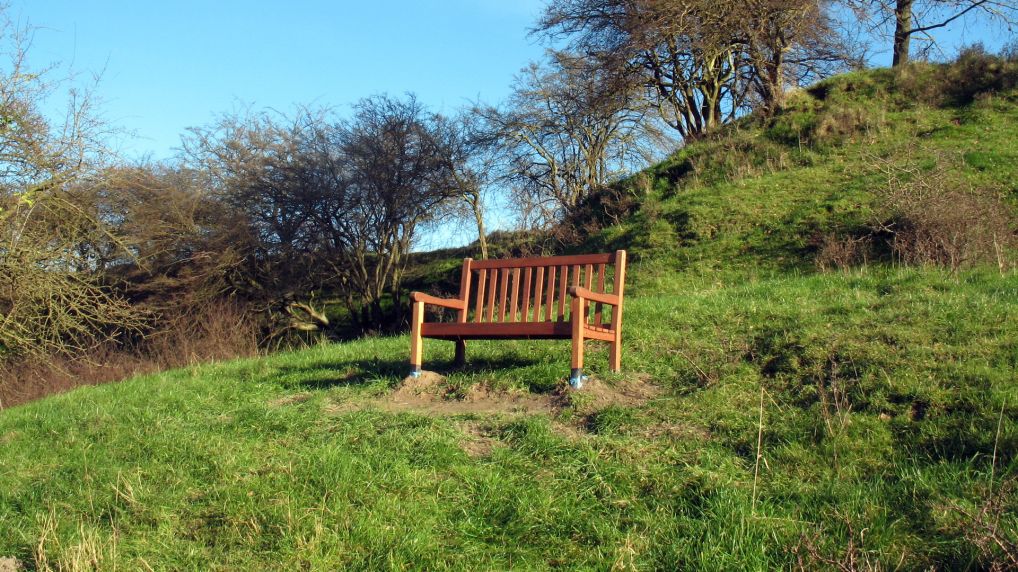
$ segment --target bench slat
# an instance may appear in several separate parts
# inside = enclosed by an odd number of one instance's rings
[[[605,265],[600,263],[597,267],[597,292],[604,293],[605,283]],[[603,306],[601,303],[597,303],[595,307],[595,317],[594,326],[602,326],[602,312]]]
[[[508,308],[509,314],[508,321],[513,322],[524,321],[519,318],[519,295],[521,287],[520,281],[521,271],[519,267],[512,270],[512,278],[510,299],[510,303]]]
[[[567,339],[571,337],[571,324],[567,323],[551,322],[473,324],[461,324],[445,322],[427,323],[422,324],[421,332],[424,337],[454,339],[475,339],[509,337],[524,338]]]
[[[457,322],[464,323],[468,321],[468,314],[470,309],[469,298],[472,282],[472,258],[465,258],[461,272],[459,299],[463,301],[463,306],[462,310],[458,312],[457,318]]]
[[[493,320],[494,307],[497,284],[498,269],[490,269],[488,272],[488,282],[487,303],[485,319],[486,322],[491,323]]]
[[[593,282],[594,273],[593,272],[593,264],[587,264],[584,270],[584,284],[587,289],[591,289]],[[587,304],[584,309],[585,311],[584,320],[587,321],[589,317],[591,308],[591,304]]]
[[[550,322],[553,320],[554,305],[553,307],[557,268],[553,266],[549,267],[547,287],[545,311],[545,321]]]
[[[530,300],[532,276],[533,268],[529,267],[524,270],[523,277],[522,309],[521,322],[529,322]]]
[[[578,265],[574,265],[572,269],[572,279],[571,286],[579,286],[581,281],[581,277],[582,267]]]
[[[508,309],[506,304],[507,298],[508,281],[510,273],[509,268],[503,268],[500,272],[501,279],[499,285],[499,300],[496,314],[498,322],[505,322]]]
[[[482,322],[484,305],[484,297],[486,281],[487,271],[482,269],[478,271],[478,277],[476,294],[476,298],[474,318],[474,322],[478,323]]]
[[[543,298],[542,298],[544,282],[544,267],[537,267],[535,282],[534,307],[533,314],[533,321],[538,322],[542,321],[541,313]]]
[[[565,265],[560,265],[559,270],[560,278],[559,282],[558,303],[558,311],[557,315],[560,322],[565,321],[565,302],[569,271],[569,267]]]
[[[568,322],[546,322],[475,324],[471,323],[463,324],[451,322],[426,322],[421,325],[422,337],[453,340],[458,339],[525,338],[536,339],[569,339],[572,335],[572,324]],[[614,335],[613,331],[607,328],[584,327],[584,337],[610,341]]]

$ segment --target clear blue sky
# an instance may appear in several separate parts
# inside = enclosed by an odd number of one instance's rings
[[[295,103],[345,107],[362,97],[383,92],[394,94],[412,91],[434,109],[452,110],[477,97],[494,103],[506,95],[514,74],[530,60],[540,57],[544,49],[526,34],[541,7],[541,0],[299,0],[283,1],[13,0],[8,14],[17,22],[38,27],[29,55],[34,66],[57,62],[82,74],[103,72],[98,89],[107,120],[138,135],[123,143],[123,150],[133,157],[149,154],[156,160],[169,157],[186,127],[208,124],[216,115],[246,104],[289,111]]]

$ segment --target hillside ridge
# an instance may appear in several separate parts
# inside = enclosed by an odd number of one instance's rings
[[[409,342],[405,336],[374,337],[216,364],[199,365],[71,392],[0,411],[0,558],[13,557],[38,569],[187,568],[337,568],[506,569],[510,568],[631,569],[1006,569],[1018,553],[1018,273],[981,250],[955,267],[913,263],[904,244],[880,229],[913,229],[900,221],[920,222],[906,199],[929,190],[915,181],[933,181],[958,196],[987,196],[985,205],[1017,205],[1018,95],[1012,86],[952,93],[960,72],[932,65],[851,73],[790,95],[784,111],[767,121],[746,117],[718,137],[689,144],[666,160],[590,201],[590,235],[564,250],[606,251],[624,247],[631,253],[622,373],[609,374],[605,349],[591,345],[588,368],[604,395],[565,392],[568,342],[471,342],[467,367],[453,366],[452,344],[428,340],[428,410],[386,407],[403,386]],[[459,260],[469,249],[417,255],[410,286],[441,294],[458,280]],[[438,407],[442,402],[467,403],[481,395],[556,402],[534,414],[490,408]],[[556,239],[508,234],[491,246],[500,255],[560,247]],[[641,387],[640,399],[605,400],[626,387]]]

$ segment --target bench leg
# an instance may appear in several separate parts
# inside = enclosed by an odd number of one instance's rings
[[[465,340],[460,339],[455,341],[455,352],[454,365],[458,367],[465,365],[466,361],[466,344]]]
[[[613,372],[619,372],[621,364],[621,336],[618,336],[614,342],[611,342],[609,352],[609,369]]]
[[[582,372],[584,357],[584,348],[583,327],[585,318],[584,305],[585,301],[579,297],[572,299],[571,308],[572,334],[572,346],[571,369],[569,381],[570,385],[575,389],[581,388],[585,377]]]
[[[424,314],[424,306],[423,302],[414,302],[412,308],[411,329],[410,342],[411,340],[410,355],[410,365],[411,369],[410,376],[415,377],[419,377],[421,373],[423,342],[421,332]]]

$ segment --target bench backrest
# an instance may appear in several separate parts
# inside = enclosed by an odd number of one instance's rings
[[[596,292],[617,295],[622,300],[624,290],[626,251],[620,250],[614,253],[513,259],[487,260],[476,261],[468,258],[463,263],[459,298],[467,302],[466,310],[458,313],[458,322],[508,323],[568,321],[570,310],[568,286],[580,286]],[[600,303],[594,303],[587,309],[594,312],[593,325],[600,326],[608,324]],[[611,317],[611,323],[618,323],[618,313]],[[621,312],[621,303],[611,311]]]

